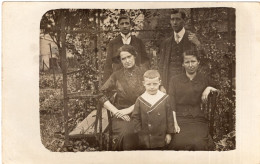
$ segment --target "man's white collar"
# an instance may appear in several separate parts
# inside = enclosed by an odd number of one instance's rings
[[[175,32],[174,30],[174,35],[175,41],[177,37],[176,38],[176,34],[178,34],[179,37],[179,41],[181,41],[185,33],[185,28],[183,26],[182,30],[177,33]]]
[[[126,35],[125,35],[122,33],[120,33],[123,39],[126,39],[130,37],[132,35],[129,33]]]
[[[123,44],[125,44],[129,45],[131,41],[131,34],[129,33],[126,35],[125,35],[121,33],[122,39]]]
[[[165,94],[166,93],[164,93],[159,90],[158,90],[156,94],[154,95],[149,94],[146,92],[144,92],[141,96],[142,98],[152,105],[152,106],[162,98]]]

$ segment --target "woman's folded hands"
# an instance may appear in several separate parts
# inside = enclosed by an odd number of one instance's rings
[[[127,113],[123,110],[119,110],[115,113],[113,114],[117,117],[115,118],[120,118],[124,120],[125,121],[130,121],[130,117],[126,114],[124,113]]]

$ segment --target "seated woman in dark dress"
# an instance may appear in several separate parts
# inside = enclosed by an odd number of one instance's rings
[[[182,65],[185,69],[185,73],[172,78],[170,82],[169,94],[171,99],[172,107],[176,114],[177,119],[180,130],[174,135],[170,144],[169,149],[174,150],[209,150],[212,146],[212,139],[209,134],[208,123],[200,106],[202,101],[205,103],[210,92],[217,91],[210,82],[207,78],[197,71],[200,63],[198,57],[200,52],[195,50],[190,50],[183,53],[183,63]]]
[[[116,150],[133,150],[137,149],[138,142],[138,138],[136,134],[134,134],[134,128],[130,121],[130,115],[133,111],[135,102],[138,96],[139,96],[145,91],[144,87],[142,83],[143,77],[145,70],[135,65],[135,60],[136,52],[132,46],[128,45],[124,45],[118,49],[118,56],[123,66],[123,68],[113,73],[100,89],[103,94],[100,100],[104,107],[112,113],[112,117],[113,149]],[[116,90],[116,97],[113,105],[109,99],[113,95],[111,95],[113,90]]]

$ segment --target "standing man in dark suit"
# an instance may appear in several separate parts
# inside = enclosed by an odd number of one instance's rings
[[[184,51],[196,48],[201,50],[200,42],[194,33],[192,33],[184,28],[186,15],[183,11],[177,10],[172,10],[171,14],[170,15],[170,21],[174,34],[162,42],[160,49],[159,58],[160,58],[159,65],[159,71],[162,77],[162,85],[160,88],[160,90],[165,92],[168,91],[168,87],[169,85],[168,83],[171,77],[175,76],[182,73],[183,72],[182,63],[182,55]]]
[[[133,35],[131,35],[130,31],[131,25],[131,21],[129,17],[125,15],[121,15],[118,20],[118,24],[120,31],[120,35],[118,36],[114,39],[109,42],[107,50],[107,56],[104,68],[104,76],[103,81],[106,81],[113,72],[122,68],[121,62],[118,62],[116,58],[118,49],[125,44],[126,44],[130,45],[134,47],[137,53],[136,60],[136,65],[139,66],[141,65],[145,67],[145,68],[149,68],[150,64],[149,59],[146,53],[144,44],[143,44],[142,40]]]

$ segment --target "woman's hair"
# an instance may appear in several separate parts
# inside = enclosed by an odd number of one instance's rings
[[[205,53],[201,50],[197,50],[193,49],[195,50],[187,50],[183,52],[182,57],[182,64],[184,61],[184,57],[187,56],[192,56],[196,57],[197,60],[200,61],[200,56],[204,54]]]
[[[145,72],[143,76],[143,78],[147,78],[151,79],[156,78],[158,77],[160,80],[160,75],[158,71],[159,70],[149,70]]]
[[[137,55],[137,53],[134,47],[130,45],[124,45],[122,46],[118,49],[117,54],[112,60],[116,63],[119,63],[120,61],[120,53],[124,51],[127,52],[128,52],[134,56],[136,57]]]

